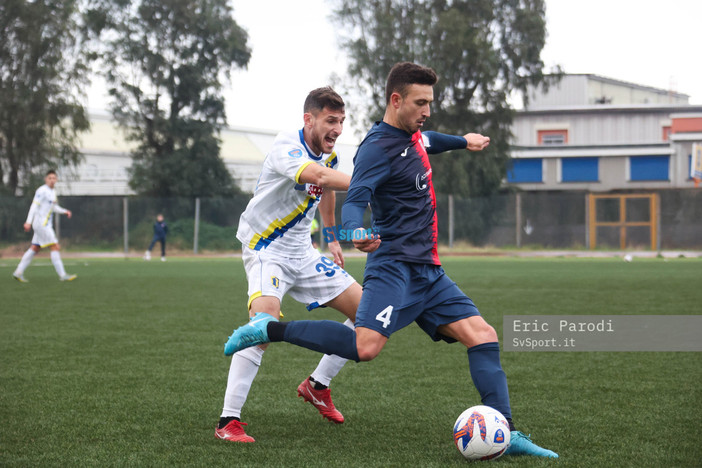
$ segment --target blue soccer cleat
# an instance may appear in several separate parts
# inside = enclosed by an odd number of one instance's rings
[[[540,447],[532,442],[528,436],[519,431],[511,431],[511,437],[510,444],[505,453],[505,455],[526,455],[553,458],[558,458],[558,454],[550,450]]]
[[[229,356],[243,349],[253,346],[270,342],[268,337],[267,326],[269,322],[278,320],[269,314],[261,312],[257,312],[248,323],[236,329],[225,344],[224,349],[224,355]]]

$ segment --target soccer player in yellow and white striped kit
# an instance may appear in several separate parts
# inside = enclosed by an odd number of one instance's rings
[[[61,281],[73,281],[78,275],[70,275],[66,273],[60,254],[60,247],[55,233],[52,226],[53,213],[66,214],[69,219],[73,216],[71,211],[58,205],[56,193],[54,187],[58,179],[55,170],[48,170],[45,177],[45,184],[37,189],[24,226],[26,232],[33,228],[34,233],[30,248],[25,253],[13,274],[14,278],[21,282],[28,282],[24,277],[24,272],[38,252],[45,247],[49,247],[51,251],[51,261]]]
[[[242,244],[242,257],[248,280],[248,307],[250,316],[263,311],[279,318],[282,298],[287,294],[310,310],[322,306],[328,306],[340,311],[349,319],[343,323],[351,329],[363,288],[343,269],[344,261],[339,241],[328,242],[331,259],[324,256],[312,246],[310,234],[311,223],[318,206],[325,227],[334,227],[335,190],[348,190],[350,176],[336,170],[338,159],[334,149],[337,137],[341,134],[345,118],[344,101],[332,88],[324,87],[310,91],[303,107],[304,125],[302,129],[278,134],[265,160],[254,194],[240,220],[236,237]],[[237,442],[254,442],[254,438],[246,434],[240,419],[241,411],[258,370],[267,344],[248,348],[232,356],[223,409],[215,434],[217,438]],[[337,356],[325,355],[313,373],[298,386],[297,394],[316,407],[324,417],[335,423],[344,423],[343,415],[334,407],[328,386],[347,360]]]

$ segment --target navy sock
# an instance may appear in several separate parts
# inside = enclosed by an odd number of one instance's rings
[[[240,421],[240,417],[221,417],[218,424],[218,429],[222,429],[223,428],[233,420]]]
[[[277,342],[284,341],[284,337],[285,329],[288,323],[289,322],[284,322],[270,321],[267,325],[267,332],[270,342]]]
[[[496,341],[475,346],[468,349],[468,356],[471,376],[474,384],[480,394],[482,403],[498,410],[510,421],[512,417],[506,376],[500,364],[500,354],[499,345]]]
[[[326,354],[334,354],[358,362],[359,358],[356,346],[356,336],[355,331],[347,327],[342,323],[328,320],[322,320],[316,321],[304,320],[287,322],[284,328],[284,334],[283,341]],[[271,322],[268,329],[269,339],[272,331],[277,333]]]
[[[312,377],[311,376],[307,379],[310,381],[312,387],[316,390],[323,390],[328,388],[327,386],[322,384],[318,382]]]

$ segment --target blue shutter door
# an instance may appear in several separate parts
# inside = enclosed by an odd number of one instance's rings
[[[561,160],[562,166],[562,171],[561,178],[562,182],[595,182],[599,181],[598,163],[600,159],[597,157],[577,157],[573,158],[564,158]]]

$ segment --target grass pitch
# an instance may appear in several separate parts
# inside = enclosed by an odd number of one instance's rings
[[[38,257],[27,271],[28,284],[15,283],[10,276],[16,261],[0,261],[0,390],[0,466],[192,466],[445,467],[466,465],[452,442],[452,424],[464,409],[480,402],[470,379],[465,350],[458,344],[433,343],[414,325],[394,335],[379,357],[370,363],[348,363],[332,384],[334,400],[347,419],[344,425],[331,424],[295,395],[297,384],[315,368],[320,355],[288,344],[275,344],[267,351],[242,416],[257,443],[233,444],[214,439],[213,432],[221,410],[229,362],[222,354],[223,344],[234,326],[245,322],[246,284],[240,259],[171,259],[167,261],[66,259],[67,270],[80,276],[75,282],[60,284],[47,258]],[[508,456],[491,463],[496,466],[600,467],[605,466],[700,466],[702,435],[702,353],[506,352],[501,357],[509,380],[515,423],[539,444],[559,452],[558,461]],[[617,259],[568,259],[444,258],[445,270],[472,299],[502,337],[502,315],[524,314],[699,314],[702,301],[702,262],[698,259],[637,259],[630,264]],[[327,308],[310,313],[290,299],[282,305],[287,319],[340,319],[341,315]],[[347,269],[358,279],[362,278],[363,259],[349,259]]]

